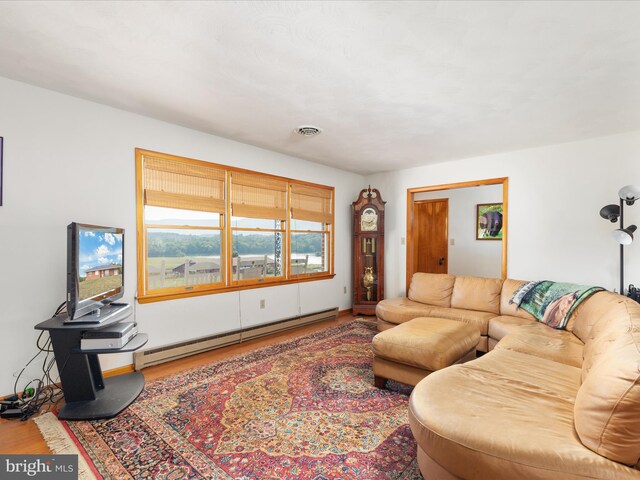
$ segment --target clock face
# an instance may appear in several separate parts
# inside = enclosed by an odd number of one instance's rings
[[[378,216],[376,212],[373,208],[367,208],[362,211],[361,217],[361,231],[377,231],[377,226]]]

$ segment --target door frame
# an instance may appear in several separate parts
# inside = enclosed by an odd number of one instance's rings
[[[448,259],[449,229],[449,198],[438,198],[436,199],[414,200],[412,205],[412,209],[417,204],[423,204],[427,203],[440,202],[444,201],[446,203],[447,215],[445,226],[446,234],[447,250],[446,265],[448,274]],[[411,253],[411,257],[407,256],[408,260],[410,258],[412,262],[411,267],[411,271],[414,272],[417,267],[417,258],[415,258],[415,247],[417,247],[412,236],[411,242],[411,246],[413,249]],[[407,268],[409,267],[409,263],[407,263]],[[416,222],[412,222],[412,225]]]
[[[438,191],[460,188],[502,184],[503,208],[503,226],[502,249],[502,264],[501,271],[503,280],[507,278],[508,224],[508,177],[499,177],[487,179],[428,186],[409,188],[407,190],[406,259],[406,290],[408,295],[414,262],[413,217],[413,208],[415,201],[415,193]]]

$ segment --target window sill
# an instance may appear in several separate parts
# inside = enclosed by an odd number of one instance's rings
[[[333,279],[336,275],[327,273],[325,274],[302,274],[288,280],[255,282],[244,283],[221,287],[189,291],[189,290],[167,293],[155,293],[136,297],[139,304],[143,304],[176,299],[231,292],[259,288],[286,285],[307,282]]]

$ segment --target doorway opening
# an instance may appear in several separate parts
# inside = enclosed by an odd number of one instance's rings
[[[495,276],[501,275],[504,280],[507,274],[508,204],[508,177],[496,178],[413,188],[407,189],[406,287],[408,292],[411,278],[415,272],[445,273],[466,274],[460,272],[460,263],[474,261],[461,255],[454,261],[450,261],[449,252],[454,252],[456,248],[461,249],[464,243],[493,250],[497,256],[501,256],[495,269]],[[450,204],[449,199],[465,197],[467,203],[478,197],[477,204],[486,203],[481,196],[475,196],[475,190],[493,191],[502,205],[502,229],[500,242],[487,242],[476,238],[471,224],[475,219],[475,211],[466,204],[464,213],[460,213],[457,207],[459,199]],[[456,227],[464,223],[467,230],[461,238],[449,238],[452,231],[456,234]],[[494,186],[494,189],[473,189],[473,187]],[[476,257],[477,262],[482,262],[482,258]]]

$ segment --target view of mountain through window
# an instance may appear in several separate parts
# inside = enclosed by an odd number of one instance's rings
[[[169,295],[173,298],[183,292],[216,290],[267,282],[285,282],[305,277],[330,275],[332,254],[333,191],[331,187],[299,185],[290,180],[251,172],[225,171],[222,166],[157,154],[146,156],[139,152],[138,159],[143,174],[139,182],[141,187],[143,243],[138,246],[144,253],[144,276],[140,279],[145,295]]]

